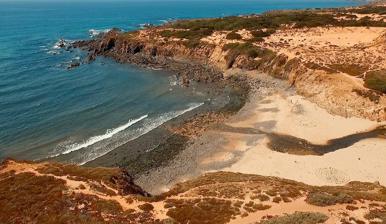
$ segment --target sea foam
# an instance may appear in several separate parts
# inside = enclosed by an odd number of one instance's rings
[[[173,111],[165,113],[155,118],[151,119],[146,119],[141,127],[135,130],[136,131],[131,131],[127,133],[122,132],[112,137],[111,141],[107,141],[99,142],[89,149],[83,154],[78,157],[72,159],[71,163],[76,163],[82,165],[95,159],[107,154],[116,148],[128,142],[136,139],[141,136],[146,134],[165,123],[175,118],[195,109],[199,107],[205,103],[193,103],[188,105],[188,108],[181,110]]]
[[[56,154],[50,157],[55,157],[61,155],[67,154],[92,145],[97,143],[103,140],[110,138],[116,134],[126,129],[136,123],[148,117],[148,115],[145,115],[133,120],[131,120],[125,124],[120,126],[116,128],[107,130],[105,134],[96,136],[94,136],[90,138],[84,142],[79,144],[78,143],[69,145],[66,147],[65,151]]]
[[[112,30],[110,29],[99,29],[101,30],[95,29],[90,29],[89,32],[90,37],[93,37],[91,38],[99,36],[101,34],[106,33]]]

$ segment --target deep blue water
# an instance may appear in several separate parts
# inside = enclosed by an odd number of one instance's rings
[[[82,149],[82,157],[74,160],[81,163],[93,159],[179,115],[198,106],[208,99],[202,92],[189,88],[181,88],[173,84],[174,76],[158,71],[146,70],[127,65],[121,65],[107,59],[99,59],[91,64],[86,64],[71,70],[66,69],[68,63],[85,54],[79,51],[63,52],[54,47],[60,38],[73,40],[89,38],[89,31],[93,29],[97,31],[115,27],[127,30],[137,29],[144,23],[160,24],[168,20],[184,18],[213,17],[262,12],[266,10],[325,7],[338,7],[359,4],[350,1],[336,0],[321,1],[315,0],[174,0],[83,1],[52,1],[40,2],[36,1],[20,2],[16,1],[4,2],[0,1],[0,158],[11,156],[23,159],[40,159]]]

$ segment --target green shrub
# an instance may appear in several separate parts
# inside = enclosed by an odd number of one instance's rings
[[[368,214],[364,215],[366,216],[364,217],[369,220],[378,219],[383,221],[379,223],[386,223],[386,211],[384,210],[375,209],[373,210],[371,210]]]
[[[262,38],[267,37],[276,32],[275,29],[269,29],[265,31],[261,30],[259,30],[251,31],[251,33],[253,37],[253,39],[252,40],[256,42],[260,42],[264,40],[264,39]]]
[[[296,27],[312,27],[330,25],[336,24],[339,22],[330,14],[322,14],[315,11],[277,11],[265,13],[259,16],[255,16],[243,17],[235,16],[211,19],[187,20],[178,21],[170,25],[172,28],[196,30],[204,28],[217,31],[226,30],[239,30],[243,29],[252,30],[257,30],[267,28],[275,29],[286,24],[295,24]]]
[[[227,67],[230,68],[232,67],[237,57],[241,55],[247,56],[249,58],[258,58],[256,57],[265,58],[271,58],[272,54],[273,56],[274,54],[271,50],[253,45],[254,44],[250,42],[247,42],[243,43],[233,43],[227,44],[223,46],[223,50],[228,52],[225,58],[226,59]]]
[[[155,207],[151,204],[147,203],[137,206],[142,210],[146,212],[149,212],[153,210],[154,208]]]
[[[363,6],[365,7],[355,8],[347,9],[347,12],[359,14],[375,14],[386,15],[386,7],[384,6]]]
[[[372,71],[366,74],[365,81],[365,86],[368,88],[384,93],[386,93],[386,70],[378,70],[376,71]]]
[[[265,55],[272,53],[270,50],[253,45],[251,42],[247,42],[243,43],[232,43],[224,45],[223,50],[225,51],[229,51],[238,55],[244,55],[253,58],[259,57],[263,57]]]
[[[351,203],[353,202],[353,198],[349,195],[344,193],[337,193],[331,194],[323,192],[312,192],[308,194],[306,201],[307,203],[318,206],[328,206],[338,204]]]
[[[292,214],[279,217],[275,217],[271,219],[262,221],[258,224],[309,224],[314,224],[323,223],[327,221],[328,217],[325,215],[321,213],[301,212],[296,212]]]
[[[242,36],[234,31],[230,32],[228,35],[227,33],[226,39],[233,40],[241,40],[242,38]]]
[[[199,28],[201,29],[192,30],[194,29],[188,30],[162,30],[159,34],[163,37],[173,37],[183,39],[187,39],[191,40],[196,39],[200,39],[207,36],[211,35],[213,32],[214,31],[209,29],[203,28]]]

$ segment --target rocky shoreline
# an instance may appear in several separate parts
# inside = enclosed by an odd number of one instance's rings
[[[112,58],[120,63],[130,63],[148,69],[161,69],[169,72],[177,77],[179,84],[188,88],[199,85],[208,90],[213,99],[217,97],[226,98],[225,104],[215,105],[205,104],[193,112],[190,112],[172,120],[144,135],[122,146],[103,156],[85,164],[85,166],[124,167],[136,180],[149,174],[151,170],[166,166],[178,155],[193,143],[195,138],[203,133],[212,126],[221,123],[227,118],[236,113],[242,108],[248,99],[250,88],[250,78],[245,75],[240,75],[224,76],[223,72],[211,65],[198,60],[177,59],[151,49],[145,50],[141,43],[133,43],[129,46],[124,46],[126,49],[121,49],[123,46],[112,44],[117,36],[121,34],[120,30],[114,29],[95,39],[87,41],[80,41],[73,43],[73,47],[82,49],[89,52],[86,61],[91,62],[99,56]]]
[[[386,68],[384,53],[386,49],[386,6],[371,5],[356,8],[274,12],[267,14],[213,19],[178,21],[163,26],[125,33],[115,29],[93,40],[75,42],[73,46],[90,52],[86,61],[92,61],[99,56],[112,58],[121,63],[129,63],[148,68],[163,69],[177,75],[181,86],[205,85],[214,96],[223,96],[225,104],[208,104],[171,121],[91,162],[81,166],[44,161],[40,162],[5,160],[0,167],[0,223],[136,223],[160,224],[183,223],[249,224],[386,223],[386,163],[385,143],[386,137],[386,101],[383,75]]]
[[[73,46],[89,51],[87,61],[92,61],[98,56],[110,57],[119,62],[135,64],[140,66],[166,70],[176,74],[182,84],[188,86],[191,81],[206,83],[221,83],[230,77],[224,76],[229,70],[238,69],[265,73],[274,77],[286,80],[295,88],[297,92],[332,113],[347,117],[358,117],[379,121],[386,121],[386,97],[383,91],[385,60],[381,53],[385,48],[384,43],[386,22],[378,19],[381,6],[368,5],[352,9],[340,9],[293,11],[281,11],[252,16],[180,21],[164,25],[131,32],[123,32],[115,29],[93,40],[76,42]],[[351,43],[348,37],[354,33],[366,33],[374,39],[369,38],[366,43],[359,38]],[[343,33],[342,39],[347,37],[349,43],[343,43],[338,34]],[[266,20],[280,21],[273,24]],[[376,54],[376,58],[371,58],[370,54]],[[237,80],[236,84],[244,88]],[[325,55],[318,54],[325,51]],[[231,28],[227,28],[226,22]]]
[[[331,37],[326,46],[321,46],[320,51],[332,51],[336,53],[348,52],[348,46],[333,45],[333,43],[342,44],[339,37],[335,40],[334,28],[326,20],[327,28],[319,28],[326,25],[316,21],[317,29],[313,23],[308,23],[302,28],[290,28],[285,25],[274,30],[265,28],[257,31],[251,31],[246,28],[231,32],[227,29],[213,31],[209,31],[202,27],[216,26],[217,20],[203,20],[179,21],[158,27],[152,27],[142,30],[124,33],[116,28],[92,40],[74,42],[73,46],[88,51],[87,61],[91,62],[99,56],[112,58],[120,63],[128,63],[151,69],[161,69],[176,74],[180,84],[186,86],[196,83],[213,86],[212,91],[222,94],[223,88],[230,88],[235,92],[229,95],[237,100],[224,107],[181,117],[169,125],[165,125],[133,142],[126,144],[103,157],[87,164],[87,166],[117,166],[126,168],[144,188],[152,192],[163,192],[162,187],[170,186],[184,179],[198,176],[205,170],[220,170],[233,164],[242,154],[228,161],[205,167],[199,167],[198,161],[206,153],[213,154],[215,150],[205,150],[204,145],[215,147],[217,141],[204,141],[212,138],[205,131],[214,127],[222,129],[223,123],[244,106],[250,92],[254,92],[253,98],[265,96],[284,89],[291,89],[331,113],[346,117],[359,117],[371,120],[382,121],[386,120],[386,97],[384,93],[360,85],[360,77],[349,77],[352,69],[345,65],[335,64],[325,64],[314,60],[315,47],[324,43],[316,43],[308,48],[304,44],[296,45],[290,35],[317,38],[324,35]],[[267,16],[271,19],[282,16],[291,20],[291,12],[310,21],[312,16],[331,14],[332,23],[343,23],[337,18],[338,12],[346,16],[353,14],[347,9],[327,10],[279,12],[260,16]],[[295,138],[289,139],[272,132],[269,136],[276,141],[270,144],[274,149],[283,147],[275,147],[282,141],[294,148],[289,151],[311,154],[320,154],[305,148],[328,148],[327,145],[315,145],[302,139]],[[370,40],[379,43],[385,24],[374,22],[375,32],[370,35],[381,35],[377,40]],[[228,23],[252,20],[259,22],[259,16],[229,18]],[[372,49],[374,45],[366,45],[359,42],[351,46],[377,52],[378,48]],[[262,78],[256,74],[265,74],[274,78]],[[360,20],[352,20],[349,24],[359,25]],[[162,136],[157,141],[153,141],[151,136]],[[347,32],[344,24],[340,24],[342,32]],[[145,153],[140,149],[145,145]],[[159,175],[163,181],[157,182]],[[295,23],[304,23],[295,19]],[[355,30],[362,28],[346,28]],[[378,47],[383,49],[384,45]]]

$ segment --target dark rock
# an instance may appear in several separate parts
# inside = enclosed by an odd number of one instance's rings
[[[70,69],[80,66],[80,62],[76,61],[78,62],[73,62],[68,65],[67,68],[68,69]]]
[[[140,187],[134,183],[133,178],[124,170],[122,170],[120,174],[117,176],[112,176],[110,180],[110,182],[114,184],[120,195],[127,195],[131,194],[138,195],[147,196],[145,197],[151,196],[150,194],[145,191]]]

